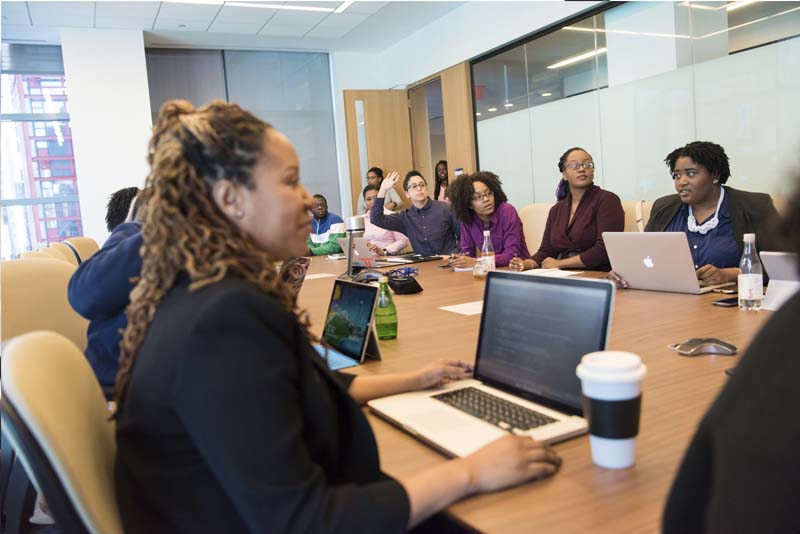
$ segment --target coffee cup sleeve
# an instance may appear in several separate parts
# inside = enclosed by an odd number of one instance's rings
[[[589,433],[594,436],[610,439],[625,439],[632,438],[638,435],[641,406],[641,395],[629,399],[619,400],[607,400],[591,399],[584,395],[582,396],[584,412],[589,424]]]

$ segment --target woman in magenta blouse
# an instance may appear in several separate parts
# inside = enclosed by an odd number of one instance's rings
[[[618,196],[593,184],[594,165],[591,155],[581,148],[576,147],[568,150],[559,158],[558,167],[563,176],[556,192],[558,201],[550,210],[539,250],[529,259],[516,258],[509,267],[519,270],[539,268],[582,268],[598,270],[611,270],[602,235],[605,231],[624,231],[624,211]]]
[[[479,252],[483,243],[483,231],[489,229],[497,266],[507,266],[514,256],[527,258],[529,254],[524,238],[521,221],[515,208],[508,202],[497,175],[490,172],[484,171],[462,176],[449,185],[448,194],[454,214],[461,223],[460,238],[461,255],[450,262],[453,267],[469,267],[474,265],[476,256]]]

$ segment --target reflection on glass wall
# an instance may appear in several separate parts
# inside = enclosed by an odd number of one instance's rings
[[[511,201],[519,206],[532,202],[554,202],[553,190],[560,177],[555,163],[566,148],[580,146],[591,152],[597,165],[596,183],[617,193],[624,200],[653,199],[673,191],[663,159],[673,149],[697,138],[723,144],[731,159],[733,187],[783,194],[785,185],[779,177],[797,163],[800,133],[795,126],[800,119],[800,38],[800,2],[742,2],[630,2],[565,25],[552,32],[472,63],[479,166],[500,174]]]
[[[311,192],[325,195],[331,211],[340,212],[340,200],[336,157],[328,55],[322,53],[240,51],[148,49],[146,55],[152,111],[155,117],[164,101],[177,98],[189,100],[196,106],[201,106],[215,99],[227,100],[238,104],[274,126],[289,137],[297,150],[301,165],[301,174],[304,184]]]

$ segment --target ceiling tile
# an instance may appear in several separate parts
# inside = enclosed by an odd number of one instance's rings
[[[221,22],[215,20],[215,21],[208,30],[209,32],[216,33],[243,34],[254,35],[258,34],[259,30],[262,28],[263,24],[258,22],[254,23]]]
[[[96,4],[95,27],[100,28],[119,28],[142,29],[150,29],[153,25],[159,6],[158,2],[108,2],[98,1]]]
[[[370,14],[375,13],[384,7],[388,2],[378,1],[355,1],[352,5],[348,7],[344,13],[359,13]]]
[[[49,26],[80,27],[94,27],[94,2],[55,2],[51,1],[41,2],[34,2],[28,2],[28,7],[34,25]]]
[[[156,27],[158,27],[158,20],[162,19],[181,20],[185,22],[204,22],[208,26],[220,10],[223,5],[195,4],[191,4],[162,2],[160,11],[158,13],[158,18]]]
[[[310,25],[280,25],[269,23],[259,32],[259,35],[266,36],[295,36],[299,37],[304,35],[313,27]]]
[[[327,27],[317,26],[305,35],[306,37],[313,38],[338,38],[342,37],[353,30],[349,28],[333,27]]]
[[[25,2],[3,2],[1,11],[2,15],[2,24],[30,25],[31,24]]]
[[[247,23],[258,24],[261,26],[277,13],[278,10],[261,8],[249,7],[229,6],[225,5],[214,20],[215,24],[218,22],[227,23]]]
[[[312,27],[330,15],[330,13],[313,12],[299,11],[279,10],[270,21],[270,24],[289,25],[294,25]]]
[[[173,30],[180,31],[205,32],[209,26],[209,22],[203,22],[191,21],[183,19],[179,19],[163,18],[159,16],[154,28],[156,30]]]
[[[350,29],[354,28],[367,19],[371,15],[365,14],[360,14],[343,12],[339,14],[332,14],[321,22],[318,27],[335,28],[343,28]]]
[[[338,0],[307,1],[303,0],[296,0],[291,1],[279,2],[286,5],[300,6],[313,7],[318,7],[327,8],[333,10],[337,8],[342,2]]]

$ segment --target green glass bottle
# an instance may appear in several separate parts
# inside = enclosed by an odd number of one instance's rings
[[[378,339],[383,340],[395,339],[397,336],[397,329],[398,321],[396,308],[392,298],[391,292],[388,286],[388,278],[384,276],[379,279],[380,286],[377,306],[375,314],[375,322]]]

